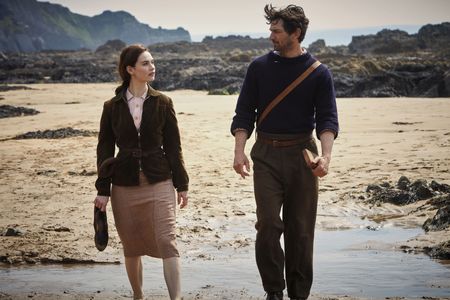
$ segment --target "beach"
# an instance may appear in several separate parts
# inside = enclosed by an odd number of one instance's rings
[[[124,299],[130,295],[123,264],[119,287],[112,288],[105,281],[97,289],[93,283],[90,287],[62,286],[42,288],[34,293],[26,288],[14,290],[14,281],[7,276],[9,271],[25,266],[29,268],[67,264],[78,266],[105,265],[115,266],[123,261],[120,242],[115,228],[110,204],[108,210],[110,240],[104,252],[98,252],[93,243],[93,201],[96,194],[94,184],[96,177],[96,142],[103,102],[112,98],[116,84],[29,84],[30,89],[1,92],[0,103],[36,109],[39,114],[0,119],[0,152],[2,164],[0,170],[0,233],[12,227],[18,230],[17,236],[0,236],[0,257],[3,264],[0,282],[0,299]],[[389,183],[394,187],[402,175],[413,181],[422,179],[450,185],[450,98],[343,98],[337,100],[341,130],[335,142],[329,174],[320,180],[319,203],[316,227],[321,233],[357,230],[371,234],[372,229],[382,232],[386,229],[418,230],[416,234],[392,241],[372,242],[369,237],[361,242],[351,243],[352,249],[396,252],[411,256],[422,255],[423,248],[436,246],[450,239],[450,229],[426,232],[421,229],[424,222],[436,214],[437,208],[420,201],[401,206],[388,203],[377,205],[368,203],[367,185]],[[259,285],[259,276],[253,260],[256,215],[251,178],[241,179],[232,169],[234,140],[229,130],[237,96],[213,96],[200,91],[181,90],[165,93],[173,99],[181,133],[184,158],[190,178],[189,206],[177,211],[177,239],[185,271],[192,270],[220,278],[214,271],[214,263],[220,264],[223,271],[235,260],[252,269],[239,281],[239,272],[228,281],[235,286],[193,282],[191,286],[184,284],[182,289],[187,291],[185,299],[263,299],[265,291],[245,288],[248,281],[254,286]],[[13,139],[18,135],[33,131],[54,130],[68,127],[86,131],[87,135],[55,139]],[[166,299],[164,282],[144,282],[144,290],[150,299]],[[316,293],[313,286],[312,299],[329,299],[378,298],[344,292]],[[428,278],[436,290],[450,290],[450,282],[435,278]],[[256,139],[252,135],[246,144],[247,155]],[[183,273],[182,281],[190,283],[191,274]],[[162,273],[161,269],[145,269],[144,273]]]

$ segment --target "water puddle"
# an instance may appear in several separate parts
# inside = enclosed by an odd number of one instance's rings
[[[442,264],[424,255],[406,254],[392,249],[391,243],[408,239],[421,233],[421,229],[406,229],[390,227],[374,231],[363,229],[356,229],[340,231],[317,231],[315,246],[315,278],[312,290],[312,294],[372,297],[442,297],[450,295],[450,266]],[[85,293],[103,291],[129,294],[129,287],[123,264],[119,265],[75,265],[1,266],[0,271],[0,290],[7,293],[15,291],[32,292],[61,293],[65,291]],[[252,241],[251,246],[230,250],[222,250],[204,245],[199,251],[211,259],[182,259],[183,289],[186,293],[208,288],[238,291],[245,291],[248,295],[257,296],[265,295],[261,287],[259,275],[254,260],[254,247]],[[162,262],[156,259],[144,258],[144,290],[148,293],[155,292],[165,295],[165,287],[162,271]],[[254,235],[247,226],[245,230],[235,229],[242,234],[247,235],[253,239]],[[188,257],[197,257],[197,253],[189,253]]]

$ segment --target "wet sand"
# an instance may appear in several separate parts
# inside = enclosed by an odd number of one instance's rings
[[[95,157],[96,137],[75,137],[53,140],[44,139],[8,140],[16,135],[31,131],[70,127],[87,130],[97,130],[103,102],[110,98],[115,88],[113,84],[51,84],[45,85],[28,85],[34,89],[4,92],[0,103],[37,109],[38,115],[0,119],[1,160],[0,177],[0,193],[1,197],[0,228],[3,233],[9,227],[19,228],[24,235],[16,237],[0,237],[0,257],[16,263],[56,263],[67,262],[90,263],[113,263],[122,261],[120,242],[113,224],[112,212],[109,206],[110,242],[105,252],[98,252],[93,245],[92,218],[95,174]],[[399,207],[391,204],[372,206],[359,199],[369,184],[387,181],[395,184],[400,176],[404,175],[413,180],[422,179],[450,184],[450,99],[415,99],[389,98],[384,99],[338,99],[341,132],[335,143],[329,175],[320,181],[320,196],[317,226],[318,230],[339,230],[365,227],[377,221],[380,226],[396,226],[404,228],[418,228],[428,218],[435,214],[436,209],[418,209],[422,202]],[[241,180],[232,169],[234,139],[228,131],[237,96],[207,96],[205,92],[178,91],[167,93],[174,101],[182,136],[182,141],[186,164],[191,179],[189,208],[178,211],[178,242],[183,261],[194,264],[214,260],[217,252],[226,253],[231,257],[242,251],[253,249],[254,233],[250,231],[239,232],[232,229],[234,224],[252,229],[256,220],[251,178]],[[416,247],[434,246],[450,238],[450,230],[418,235],[410,240],[401,240],[391,245],[400,251],[401,244]],[[240,295],[237,287],[231,291],[203,289],[188,295],[187,299],[263,299],[263,290],[260,297],[246,294]],[[121,299],[129,294],[125,292],[89,294],[80,291],[74,294],[50,294],[40,291],[32,299]],[[15,299],[26,299],[30,294],[17,292],[9,296]],[[166,298],[162,288],[152,299]],[[248,153],[254,140],[251,136],[246,149]],[[372,249],[383,248],[387,245],[371,245]],[[0,293],[0,299],[10,297]],[[325,298],[329,296],[313,295],[318,298]]]

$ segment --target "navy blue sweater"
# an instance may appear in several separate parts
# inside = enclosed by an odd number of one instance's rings
[[[315,127],[317,136],[324,130],[332,130],[336,137],[339,129],[334,87],[331,74],[326,66],[321,65],[315,70],[274,108],[261,123],[257,130],[261,132],[283,134],[302,133],[311,132]],[[281,57],[272,51],[267,54],[256,59],[250,64],[239,96],[231,128],[233,135],[235,129],[240,128],[246,129],[250,136],[253,132],[256,120],[270,102],[316,60],[311,54],[307,53],[294,58]]]

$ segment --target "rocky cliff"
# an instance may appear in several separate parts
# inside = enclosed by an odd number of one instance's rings
[[[374,35],[354,36],[348,47],[351,54],[389,54],[409,52],[416,52],[422,50],[449,51],[450,47],[450,22],[445,22],[437,25],[426,25],[422,27],[417,34],[413,34],[411,35],[404,31],[398,30],[391,30],[385,29]]]
[[[73,13],[68,9],[60,5],[32,0],[0,1],[0,51],[7,52],[22,52],[48,50],[63,50],[94,49],[109,40],[120,39],[129,44],[134,43],[151,44],[163,42],[190,41],[190,33],[180,27],[174,30],[169,30],[160,28],[152,28],[137,21],[135,17],[124,11],[115,12],[105,11],[101,14],[93,17],[89,17]]]
[[[445,35],[449,22],[437,25],[427,25],[421,28],[416,36],[397,31],[383,31],[373,36],[360,37],[350,46],[328,47],[323,39],[309,45],[308,51],[329,67],[334,77],[337,97],[450,97],[450,60],[449,35]],[[155,87],[162,90],[187,89],[206,90],[215,94],[231,94],[239,92],[248,65],[254,58],[271,50],[271,43],[266,39],[254,39],[238,36],[213,38],[207,37],[201,42],[192,43],[188,42],[162,43],[150,45],[149,48],[156,60],[157,70],[157,79],[154,83]],[[35,53],[22,53],[0,54],[0,83],[73,82],[102,82],[118,80],[116,68],[119,53],[125,43],[116,40],[99,47],[96,52],[87,50],[66,52],[58,51],[43,51]],[[399,44],[393,49],[389,49],[392,40],[397,40]]]

